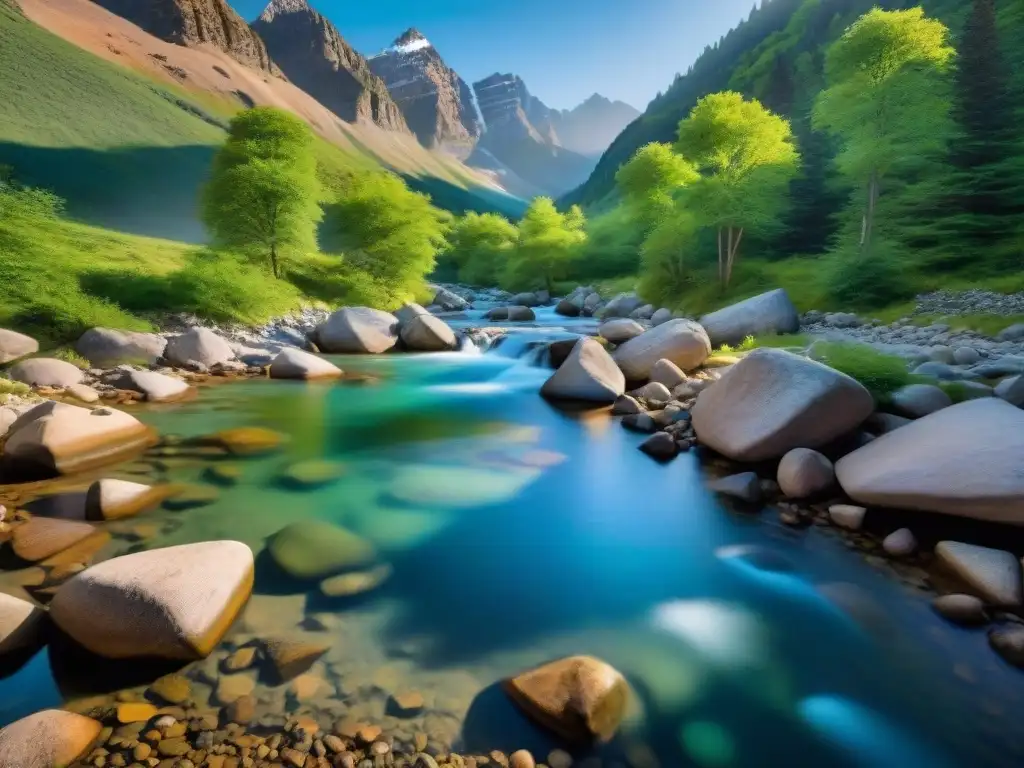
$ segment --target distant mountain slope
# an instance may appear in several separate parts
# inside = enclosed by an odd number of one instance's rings
[[[641,115],[640,111],[621,101],[612,101],[596,93],[573,109],[556,112],[553,121],[561,144],[567,149],[586,156],[600,156],[629,124]]]

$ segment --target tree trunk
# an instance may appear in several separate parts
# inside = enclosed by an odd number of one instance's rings
[[[866,209],[862,221],[861,251],[862,255],[866,255],[870,250],[872,237],[876,206],[879,195],[879,185],[878,176],[876,171],[872,171],[869,181],[868,188],[868,196]]]
[[[276,243],[272,242],[270,250],[270,257],[272,268],[272,273],[275,278],[279,278],[278,260],[277,256]]]
[[[731,280],[731,278],[738,250],[744,234],[744,228],[739,228],[733,240],[732,229],[730,226],[730,231],[729,240],[731,245],[726,264],[725,285],[727,288]]]
[[[721,226],[718,229],[718,274],[720,285],[724,285],[724,265],[723,242],[722,236],[723,232]]]

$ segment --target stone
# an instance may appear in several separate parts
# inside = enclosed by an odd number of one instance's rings
[[[890,399],[892,407],[900,414],[913,419],[917,419],[948,407],[953,404],[949,395],[937,386],[925,384],[912,384],[899,389],[892,394]]]
[[[244,478],[244,471],[241,466],[236,464],[224,463],[218,463],[207,466],[203,471],[202,477],[204,481],[220,486],[229,487],[237,485]]]
[[[36,354],[39,350],[39,345],[36,340],[26,335],[7,329],[0,328],[0,364],[5,364],[30,354]]]
[[[736,461],[759,461],[779,458],[795,447],[819,448],[853,431],[874,411],[874,402],[870,393],[856,380],[824,365],[779,349],[762,348],[753,351],[725,372],[715,384],[701,392],[692,410],[692,424],[701,443]]]
[[[22,599],[0,592],[0,658],[12,652],[34,647],[41,638],[41,632],[46,614],[42,609]]]
[[[609,301],[604,308],[602,312],[602,316],[608,318],[615,318],[617,317],[626,318],[635,310],[644,304],[634,293],[621,293]]]
[[[423,695],[418,691],[405,691],[400,693],[394,694],[389,698],[388,707],[392,714],[398,717],[411,717],[421,713],[425,706],[425,701]]]
[[[169,339],[163,356],[173,364],[179,366],[188,366],[194,363],[198,363],[208,368],[219,363],[224,363],[233,359],[235,355],[233,350],[227,341],[211,330],[197,327]]]
[[[958,365],[963,365],[967,366],[977,364],[981,359],[979,352],[975,349],[971,347],[957,347],[953,353],[953,362]]]
[[[507,321],[509,318],[509,307],[495,307],[486,312],[484,316],[485,319],[491,321]]]
[[[398,320],[395,316],[385,312],[365,307],[350,307],[337,310],[324,323],[318,327],[316,336],[320,349],[329,353],[364,354],[379,354],[392,349],[398,342]]]
[[[122,458],[154,442],[156,437],[149,428],[127,413],[107,408],[90,409],[49,401],[36,406],[22,415],[10,426],[8,438],[3,449],[3,460],[14,472],[37,476],[74,473]]]
[[[227,721],[244,725],[248,724],[255,718],[256,712],[256,699],[251,695],[245,695],[236,699],[224,708],[224,716]]]
[[[709,491],[738,499],[744,502],[754,504],[759,503],[762,498],[762,486],[759,478],[755,472],[745,472],[711,480],[706,484]]]
[[[84,403],[94,403],[100,400],[100,395],[98,391],[88,385],[82,384],[75,384],[65,388],[65,394],[70,396]]]
[[[88,360],[94,366],[101,368],[111,368],[121,364],[152,365],[164,356],[168,340],[156,334],[127,331],[97,327],[88,330],[76,342],[75,349],[77,353]]]
[[[711,345],[705,330],[693,321],[676,319],[653,328],[626,342],[615,350],[614,359],[629,381],[649,381],[653,366],[665,358],[684,370],[692,370],[698,367],[711,355]]]
[[[432,303],[437,305],[445,311],[462,311],[470,308],[470,304],[468,301],[457,294],[441,286],[428,284],[428,289],[434,291],[434,298]]]
[[[315,520],[300,520],[287,525],[273,536],[268,548],[272,558],[288,574],[297,579],[320,579],[345,571],[357,570],[374,564],[378,554],[370,542],[345,529],[326,522]]]
[[[303,638],[274,637],[261,639],[259,645],[264,662],[268,667],[269,674],[276,684],[282,684],[308,671],[316,661],[330,649],[330,644],[311,642]]]
[[[538,298],[536,294],[532,292],[522,292],[516,294],[511,297],[510,302],[513,305],[520,305],[528,307],[533,307],[542,303]]]
[[[510,755],[509,760],[509,768],[536,768],[536,762],[532,754],[526,750],[518,750]]]
[[[996,387],[994,391],[995,396],[1019,408],[1024,408],[1024,375],[1019,375],[1014,377],[1008,378],[1000,382]]]
[[[11,546],[15,554],[24,561],[38,562],[67,549],[91,535],[95,530],[94,526],[87,523],[70,520],[40,517],[34,517],[12,529]]]
[[[412,321],[417,317],[432,314],[420,304],[414,303],[407,303],[394,313],[395,316],[399,323],[400,329]]]
[[[795,448],[785,454],[778,467],[777,481],[784,495],[793,499],[801,499],[818,495],[830,489],[835,484],[835,475],[833,463],[819,452],[806,448]]]
[[[917,366],[913,371],[914,375],[919,376],[923,376],[944,381],[956,381],[968,377],[961,371],[946,363],[934,361],[930,361]]]
[[[1024,626],[1013,624],[994,628],[989,632],[988,637],[991,647],[1007,662],[1019,668],[1024,669]]]
[[[10,368],[7,373],[12,380],[24,383],[33,386],[63,388],[81,383],[84,377],[84,372],[76,366],[63,360],[48,358],[32,358],[17,363]]]
[[[126,371],[114,384],[120,389],[135,391],[143,395],[143,399],[150,402],[171,402],[182,399],[188,395],[191,389],[188,383],[182,380],[153,371],[133,371]]]
[[[933,346],[927,354],[931,362],[941,363],[948,366],[954,364],[954,352],[951,347],[939,345],[941,346]]]
[[[941,596],[933,600],[931,604],[933,609],[939,614],[948,620],[954,623],[968,626],[985,624],[988,620],[984,604],[979,598],[972,595],[955,594]]]
[[[525,306],[509,306],[507,309],[507,320],[513,322],[533,322],[536,318],[534,311],[530,308]]]
[[[42,711],[19,720],[0,730],[0,764],[6,768],[60,768],[73,764],[89,750],[100,737],[102,725],[93,719],[71,712],[51,709]]]
[[[852,499],[864,505],[935,512],[1024,526],[1024,475],[1020,470],[1020,458],[1024,453],[1024,412],[994,397],[964,402],[942,410],[881,437],[840,459],[836,465],[837,478],[845,493]]]
[[[670,391],[674,390],[687,382],[687,376],[677,365],[670,360],[666,359],[661,359],[652,366],[649,376],[651,383],[656,383],[664,385]]]
[[[935,548],[936,561],[963,583],[975,594],[988,604],[1001,607],[1020,606],[1024,601],[1024,584],[1022,580],[1021,562],[1010,552],[955,541],[941,541]]]
[[[917,548],[917,542],[912,532],[906,528],[902,528],[897,530],[885,537],[882,543],[883,550],[892,557],[905,557],[915,552]]]
[[[622,426],[631,431],[647,434],[651,434],[658,430],[657,424],[651,415],[647,413],[640,413],[624,416],[621,422]]]
[[[390,577],[393,571],[390,565],[383,564],[370,570],[343,574],[326,579],[320,583],[320,590],[326,597],[348,597],[366,593],[379,587]]]
[[[652,304],[646,304],[632,311],[629,316],[631,319],[640,320],[650,320],[656,310]]]
[[[169,674],[159,678],[150,685],[149,693],[158,700],[174,705],[185,703],[191,698],[191,683],[189,679],[179,674]]]
[[[771,334],[779,335],[796,333],[800,327],[799,315],[785,289],[776,289],[729,306],[704,316],[700,320],[700,324],[704,327],[713,347],[718,347],[724,344],[736,345],[740,343],[748,336]]]
[[[329,460],[313,459],[292,464],[282,473],[278,479],[279,484],[289,489],[306,491],[326,487],[343,477],[346,471],[345,465],[341,462]]]
[[[634,415],[643,413],[643,409],[639,402],[631,396],[623,394],[618,397],[613,403],[612,410],[612,415]]]
[[[224,660],[223,667],[226,672],[239,672],[250,668],[253,664],[255,660],[257,650],[255,646],[250,645],[238,649]]]
[[[996,339],[998,341],[1014,341],[1024,339],[1024,323],[1016,323],[1004,329],[997,334]]]
[[[655,382],[649,382],[642,387],[630,393],[633,397],[638,398],[665,403],[672,400],[672,392],[663,384]]]
[[[95,565],[60,585],[49,607],[52,619],[66,634],[93,653],[113,659],[144,657],[191,660],[206,657],[223,637],[251,594],[254,564],[252,551],[243,543],[231,541],[211,541],[127,554]]]
[[[215,446],[223,448],[233,455],[247,457],[265,456],[276,452],[281,446],[285,438],[278,432],[262,427],[239,427],[218,432],[200,439],[198,444]]]
[[[599,334],[609,342],[616,345],[621,344],[644,333],[644,327],[634,320],[625,318],[619,318],[606,321],[601,324],[599,328]]]
[[[408,349],[417,351],[430,352],[450,351],[457,349],[458,345],[457,337],[451,328],[441,319],[429,314],[415,317],[401,327],[400,334],[401,340]]]
[[[555,308],[556,314],[567,317],[575,317],[579,316],[582,310],[582,305],[568,298],[562,298],[557,304]]]
[[[126,724],[140,722],[147,722],[157,714],[157,708],[152,704],[148,702],[122,702],[117,705],[117,718],[119,723]]]
[[[245,696],[249,696],[255,690],[256,682],[254,677],[247,674],[231,674],[220,676],[217,680],[215,694],[217,702],[223,705],[230,704]]]
[[[661,308],[652,313],[651,320],[652,326],[659,326],[671,320],[673,316],[672,311],[666,308]]]
[[[912,423],[914,419],[909,419],[898,415],[880,412],[876,412],[869,417],[864,426],[867,431],[873,434],[878,435],[885,434]]]
[[[272,361],[269,370],[270,379],[302,380],[325,379],[336,378],[343,375],[343,371],[332,363],[316,355],[294,348],[283,349]]]
[[[646,454],[660,461],[667,461],[675,457],[678,453],[679,449],[672,435],[666,432],[657,432],[640,444],[640,450]]]
[[[829,516],[832,522],[839,527],[849,530],[857,531],[862,528],[867,511],[864,507],[854,505],[842,504],[829,506]]]
[[[575,656],[551,662],[504,681],[504,690],[517,705],[540,725],[571,742],[581,744],[611,740],[625,715],[629,698],[629,690],[626,681],[618,671],[603,661],[590,656]]]
[[[177,485],[168,487],[163,503],[164,508],[173,511],[181,511],[200,508],[215,503],[219,498],[220,493],[216,488],[199,485]]]
[[[614,361],[601,344],[589,338],[583,337],[577,341],[567,359],[544,384],[541,389],[541,394],[547,398],[574,400],[599,403],[613,403],[625,390],[625,378]]]

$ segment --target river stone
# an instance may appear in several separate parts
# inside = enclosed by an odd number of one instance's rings
[[[667,461],[672,459],[678,454],[679,449],[673,437],[668,432],[657,432],[644,441],[639,447],[641,451],[655,459],[661,461]]]
[[[317,340],[320,348],[327,353],[376,354],[385,352],[393,348],[398,340],[398,320],[394,315],[375,309],[364,307],[347,307],[335,311],[317,330]]]
[[[606,321],[601,324],[599,328],[599,334],[609,342],[618,345],[638,336],[644,332],[644,327],[634,320],[625,318],[619,318]]]
[[[90,718],[67,711],[49,709],[42,711],[19,720],[0,730],[0,765],[4,768],[62,768],[77,762],[99,738],[102,727],[100,723]]]
[[[28,336],[11,330],[0,328],[0,364],[4,364],[30,354],[35,354],[39,349],[39,345],[36,340]]]
[[[462,466],[418,465],[404,464],[394,474],[390,488],[390,495],[404,505],[435,510],[451,510],[490,506],[513,498],[540,475],[540,470],[534,467],[494,469]]]
[[[188,383],[182,380],[153,371],[129,370],[114,384],[122,389],[135,391],[141,393],[146,401],[153,402],[170,402],[182,399],[189,393],[190,387]]]
[[[432,315],[422,315],[413,318],[408,322],[402,325],[400,333],[401,338],[406,347],[412,350],[428,352],[449,351],[457,348],[458,342],[455,334],[449,326],[442,320]]]
[[[687,377],[683,371],[674,363],[670,360],[666,359],[661,359],[654,364],[650,371],[650,381],[653,383],[663,384],[669,391],[674,390],[687,381]]]
[[[613,357],[629,381],[644,381],[649,379],[653,368],[661,359],[666,359],[684,370],[692,370],[704,363],[711,353],[711,345],[703,328],[691,320],[675,319],[651,329],[626,342],[616,349]]]
[[[342,370],[330,362],[316,355],[294,348],[286,348],[273,358],[269,370],[270,379],[303,380],[337,378],[343,374]]]
[[[73,397],[81,402],[89,404],[99,401],[100,397],[99,392],[87,385],[83,384],[75,384],[65,388],[65,394],[69,396]]]
[[[1006,328],[999,332],[996,337],[997,341],[1014,341],[1024,339],[1024,323],[1017,323]]]
[[[147,365],[155,363],[163,356],[167,346],[167,340],[156,334],[127,331],[98,327],[87,330],[75,344],[75,351],[95,366],[101,368],[110,368],[127,363]]]
[[[169,674],[156,679],[149,687],[148,692],[159,701],[163,701],[173,705],[183,704],[190,699],[192,694],[191,687],[191,681],[186,677],[180,674]]]
[[[948,407],[953,404],[949,395],[937,386],[925,384],[912,384],[899,389],[891,395],[891,403],[893,408],[903,415],[915,419],[923,417]]]
[[[457,294],[441,286],[428,283],[427,287],[434,292],[434,297],[432,303],[439,306],[446,311],[462,311],[467,309],[471,306],[468,301]]]
[[[882,544],[883,550],[889,555],[895,557],[903,557],[912,554],[917,548],[917,542],[915,537],[909,529],[905,528],[901,528],[893,532],[884,538]]]
[[[1024,453],[1024,412],[994,397],[964,402],[942,410],[879,438],[839,460],[836,466],[838,480],[846,494],[856,501],[866,505],[935,512],[1024,526],[1024,476],[1020,469],[1020,458]]]
[[[40,517],[34,517],[12,529],[11,544],[13,550],[18,557],[29,562],[38,562],[69,548],[94,533],[95,527],[87,523],[63,519]]]
[[[866,508],[860,506],[843,504],[829,506],[829,515],[832,522],[839,527],[855,531],[861,529],[867,512]]]
[[[50,358],[33,358],[17,363],[9,369],[8,374],[12,380],[24,383],[33,386],[58,387],[62,388],[81,383],[84,377],[84,372],[74,365],[62,360]]]
[[[753,472],[746,472],[715,479],[707,483],[707,487],[710,491],[749,503],[757,503],[761,500],[763,491],[760,480],[757,474]]]
[[[989,632],[988,637],[991,646],[1005,661],[1024,670],[1024,626],[1013,624],[994,628]]]
[[[575,317],[579,316],[582,310],[582,301],[577,302],[567,297],[560,300],[555,307],[556,314],[567,317]]]
[[[748,336],[755,336],[765,334],[787,334],[796,333],[800,327],[799,315],[784,288],[771,291],[748,299],[703,316],[699,323],[704,327],[713,346],[717,347],[726,344],[734,345],[740,343]]]
[[[263,427],[239,427],[221,431],[201,438],[197,441],[201,444],[222,447],[235,456],[253,457],[269,455],[277,451],[284,441],[284,436],[277,432]]]
[[[509,307],[495,307],[486,312],[484,316],[485,319],[491,321],[504,321],[508,320],[509,314]]]
[[[973,365],[980,362],[981,357],[978,351],[971,347],[962,346],[955,349],[953,353],[953,361],[958,365]]]
[[[935,547],[937,562],[944,566],[988,604],[1004,607],[1017,606],[1024,602],[1024,586],[1020,561],[1010,552],[953,541],[942,541]]]
[[[509,756],[509,768],[536,768],[536,762],[534,756],[529,751],[520,749]]]
[[[672,393],[664,384],[655,382],[650,382],[630,393],[633,397],[642,398],[653,401],[666,402],[672,400]]]
[[[667,322],[672,319],[673,315],[672,311],[666,308],[661,308],[656,310],[651,317],[652,326],[659,326]]]
[[[780,457],[796,447],[816,448],[825,445],[857,428],[874,410],[873,397],[859,382],[829,367],[783,350],[763,348],[753,351],[729,369],[716,384],[701,392],[692,410],[693,426],[701,443],[736,461],[761,461]]]
[[[795,499],[805,498],[817,495],[831,488],[835,481],[834,467],[831,461],[819,452],[806,448],[795,448],[784,455],[778,467],[777,481],[781,490],[785,496]]]
[[[533,322],[536,318],[535,313],[531,308],[524,306],[514,306],[507,307],[507,320],[513,322]]]
[[[533,307],[543,303],[535,293],[531,292],[521,292],[511,297],[510,302],[513,305],[520,305],[528,307]]]
[[[327,578],[320,583],[320,590],[326,597],[347,597],[365,593],[375,589],[383,584],[392,574],[393,570],[390,565],[384,564],[369,570],[343,574]]]
[[[629,395],[623,395],[619,396],[614,402],[612,408],[612,415],[633,415],[642,413],[643,409],[639,402],[634,398]]]
[[[985,609],[984,603],[978,598],[972,595],[956,594],[939,596],[931,602],[932,608],[942,616],[953,623],[970,626],[986,623],[988,618]]]
[[[1017,407],[1024,407],[1024,374],[1006,379],[998,384],[994,391],[995,395],[1005,401]]]
[[[622,373],[602,345],[592,339],[584,337],[578,340],[569,356],[541,388],[542,395],[549,398],[575,400],[600,403],[613,403],[625,390],[625,379]]]
[[[956,381],[965,378],[975,377],[975,374],[971,374],[957,369],[948,364],[935,361],[930,361],[917,366],[913,371],[914,375],[928,377],[942,381]]]
[[[877,412],[869,417],[865,424],[865,429],[871,433],[878,435],[885,434],[894,430],[905,426],[913,422],[913,420],[893,414]]]
[[[419,316],[430,315],[429,311],[419,304],[415,303],[406,303],[400,308],[394,314],[399,323],[400,328],[404,326]]]
[[[227,705],[253,693],[256,685],[256,679],[251,674],[229,674],[220,676],[217,680],[215,698],[219,704]]]
[[[198,363],[208,368],[220,363],[228,362],[234,358],[234,352],[229,343],[213,331],[205,328],[193,328],[185,333],[172,337],[168,340],[164,355],[171,363],[180,366],[186,366],[192,363]]]
[[[106,478],[95,481],[89,488],[86,497],[86,517],[91,520],[113,520],[134,516],[148,507],[153,506],[162,501],[168,489],[112,478]]]
[[[334,483],[346,473],[345,465],[341,462],[329,460],[312,459],[291,464],[280,476],[278,480],[279,484],[287,488],[304,491],[318,489]]]
[[[613,318],[617,317],[626,318],[635,310],[644,304],[634,293],[621,293],[609,301],[601,312],[602,316],[606,318]]]
[[[373,564],[377,558],[376,550],[370,542],[345,529],[326,522],[314,520],[304,520],[291,523],[276,533],[272,539],[268,548],[273,559],[282,569],[294,578],[305,579],[320,579],[344,571],[357,570]]]
[[[330,645],[319,642],[310,642],[307,635],[300,638],[280,637],[264,638],[259,643],[264,663],[268,666],[268,672],[275,685],[280,685],[308,671],[316,661],[330,649]]]
[[[504,681],[503,688],[513,701],[529,716],[539,724],[572,743],[587,744],[596,741],[606,742],[613,737],[626,712],[629,696],[628,686],[622,675],[614,668],[601,660],[587,656],[575,656],[554,661]]]
[[[638,320],[650,320],[655,312],[654,306],[650,304],[646,304],[632,311],[629,316],[631,319]]]
[[[40,608],[25,600],[0,592],[0,658],[9,653],[34,646],[40,638],[42,625],[46,613]]]
[[[126,554],[90,567],[59,586],[49,608],[52,619],[67,635],[95,654],[116,659],[142,657],[189,660],[206,657],[220,641],[251,595],[254,569],[253,552],[243,543],[232,541],[210,541]]]

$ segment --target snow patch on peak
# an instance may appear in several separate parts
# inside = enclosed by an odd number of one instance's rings
[[[431,43],[425,38],[421,38],[410,42],[393,46],[392,50],[401,53],[410,53],[432,47]]]

